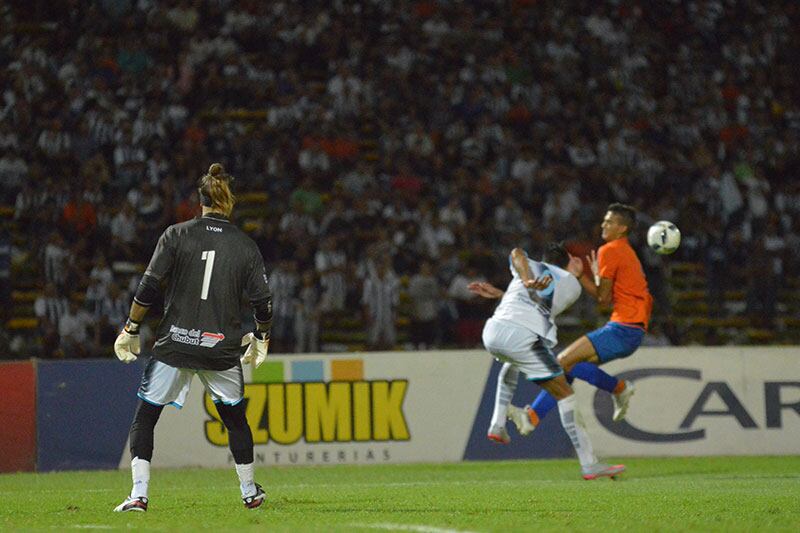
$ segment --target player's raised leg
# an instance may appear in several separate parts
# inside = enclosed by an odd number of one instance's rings
[[[598,364],[600,360],[593,344],[585,334],[574,341],[563,350],[559,354],[557,358],[560,366],[567,372],[570,372],[575,365],[581,362],[590,362]]]
[[[641,342],[639,330],[635,328],[626,328],[622,330],[618,327],[611,328],[607,325],[576,340],[561,352],[558,357],[559,364],[573,378],[578,378],[612,394],[614,405],[613,421],[623,420],[631,398],[635,391],[633,384],[615,377],[602,370],[598,365],[611,360],[628,356],[634,352]],[[543,390],[531,405],[529,413],[532,422],[535,426],[557,403]]]
[[[602,327],[589,333],[579,340],[585,348],[584,354],[589,351],[588,343],[596,354],[590,358],[580,357],[580,353],[572,352],[559,354],[559,363],[567,366],[574,377],[581,379],[611,393],[614,403],[613,421],[619,421],[624,419],[631,398],[635,391],[633,384],[613,377],[602,371],[597,365],[632,355],[640,346],[645,334],[643,324],[625,324],[614,322],[610,322]]]
[[[519,370],[506,361],[501,368],[498,374],[494,408],[489,430],[486,436],[491,440],[504,444],[510,443],[510,438],[506,429],[506,421],[509,405],[517,387]]]
[[[617,380],[594,365],[583,363],[588,362],[599,363],[599,359],[594,347],[587,336],[583,336],[572,343],[559,354],[558,359],[559,364],[568,374],[571,379],[575,377],[589,382],[597,387],[612,393],[617,385]],[[536,426],[551,410],[557,406],[557,402],[546,390],[542,390],[526,411],[532,424]]]

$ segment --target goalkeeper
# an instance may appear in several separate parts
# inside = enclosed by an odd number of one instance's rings
[[[168,227],[161,236],[132,303],[129,317],[114,346],[116,356],[125,363],[135,360],[140,351],[139,324],[165,284],[164,313],[157,330],[153,356],[146,364],[138,392],[139,402],[130,430],[130,445],[133,486],[131,493],[114,511],[147,511],[151,459],[153,452],[154,428],[165,405],[170,404],[180,408],[186,399],[193,376],[197,375],[213,399],[218,412],[229,433],[229,446],[234,459],[245,508],[256,508],[264,502],[265,492],[254,480],[252,433],[245,416],[244,389],[242,363],[262,364],[267,355],[272,314],[272,303],[263,261],[256,244],[229,220],[235,200],[230,188],[230,178],[220,164],[213,164],[206,175],[199,180],[199,196],[202,207],[202,217]],[[240,301],[243,293],[247,296],[255,314],[255,330],[241,338]]]

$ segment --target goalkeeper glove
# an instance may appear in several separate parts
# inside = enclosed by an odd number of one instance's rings
[[[244,354],[241,358],[241,364],[252,363],[256,369],[266,360],[269,344],[269,338],[264,332],[256,331],[247,334],[242,338],[241,345],[248,346]]]
[[[139,324],[132,321],[129,317],[123,329],[118,336],[114,344],[114,350],[116,355],[119,360],[125,363],[129,363],[136,360],[140,350]]]

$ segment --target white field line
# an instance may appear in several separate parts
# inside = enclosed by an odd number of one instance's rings
[[[351,523],[350,526],[368,529],[373,529],[395,531],[411,531],[421,533],[474,533],[466,530],[458,530],[441,528],[424,525],[407,524],[385,523]]]
[[[549,480],[532,480],[528,481],[522,480],[479,480],[462,480],[458,481],[436,480],[404,482],[390,482],[386,483],[376,482],[354,483],[328,483],[320,484],[310,483],[280,484],[270,485],[270,487],[277,488],[310,488],[314,487],[329,488],[347,488],[370,487],[414,487],[423,486],[454,485],[458,486],[471,485],[513,485],[521,483],[530,484],[552,483],[555,481]]]
[[[354,483],[305,483],[271,484],[267,481],[264,485],[265,489],[291,489],[314,488],[348,488],[371,487],[408,487],[450,485],[462,486],[471,485],[511,485],[528,484],[537,485],[555,483],[555,480],[467,480],[455,481],[439,480],[404,482],[392,482],[386,483],[376,482]],[[102,488],[83,489],[81,493],[97,493],[120,492],[120,489]],[[37,493],[75,492],[75,488],[61,488],[59,489],[37,489]],[[237,486],[233,483],[225,486],[209,486],[205,488],[213,490],[223,490]],[[11,494],[18,494],[19,491],[0,491],[0,495]],[[123,494],[126,489],[122,488]]]
[[[497,486],[514,485],[531,485],[538,486],[563,482],[567,480],[542,479],[490,480],[477,479],[471,480],[437,480],[402,482],[327,483],[281,483],[273,484],[267,479],[263,484],[268,493],[270,489],[293,489],[316,488],[326,489],[333,488],[347,489],[365,487],[393,487],[398,488],[409,487],[449,485],[461,486],[480,485],[493,485]],[[129,488],[128,483],[117,488],[89,488],[79,491],[83,493],[107,493],[111,492],[120,493],[123,497]],[[622,478],[627,483],[651,483],[654,478],[647,478],[627,477],[623,474]],[[75,492],[75,488],[47,489],[36,488],[37,493],[50,493]],[[206,488],[213,490],[223,490],[235,488],[236,483],[221,485],[210,485]],[[725,481],[731,477],[727,475],[706,475],[706,481],[716,480]],[[19,494],[19,490],[0,490],[0,495],[14,495]],[[755,475],[753,476],[736,476],[737,479],[756,479],[761,476]],[[799,476],[783,475],[782,479],[795,479]],[[581,483],[586,483],[577,476],[574,481]],[[669,480],[669,475],[658,479]],[[154,478],[158,478],[157,472]]]

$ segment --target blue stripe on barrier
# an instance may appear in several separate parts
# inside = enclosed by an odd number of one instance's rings
[[[137,401],[136,391],[141,378],[143,366],[140,359],[136,363],[125,365],[116,360],[50,361],[39,361],[37,371],[37,421],[38,455],[37,466],[39,471],[89,469],[115,469],[119,466]]]
[[[505,446],[491,441],[486,436],[492,416],[498,373],[502,364],[495,361],[492,365],[464,455],[465,460],[527,459],[534,458],[565,458],[574,456],[574,451],[568,437],[561,426],[557,408],[548,414],[533,433],[525,437],[519,436],[512,422],[507,423],[512,442]],[[512,403],[520,407],[533,401],[540,390],[534,383],[520,378]]]

